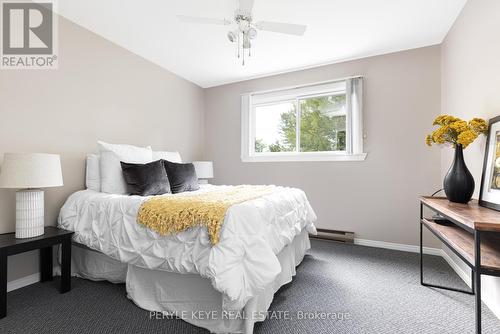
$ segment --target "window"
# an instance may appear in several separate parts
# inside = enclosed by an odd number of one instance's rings
[[[300,161],[343,160],[364,160],[365,156],[362,149],[362,130],[361,103],[362,79],[358,77],[334,82],[299,87],[269,92],[246,94],[242,96],[242,160],[247,162],[256,161]]]

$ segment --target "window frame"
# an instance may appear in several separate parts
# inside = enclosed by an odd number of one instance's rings
[[[360,105],[357,117],[358,124],[353,124],[353,120],[351,83],[350,78],[362,78],[358,76],[342,79],[268,91],[250,93],[241,95],[241,135],[241,158],[243,162],[268,162],[291,161],[363,161],[366,157],[366,153],[362,152],[362,142],[363,138],[362,127],[362,105]],[[300,101],[310,98],[335,95],[346,94],[345,112],[338,115],[346,115],[346,151],[332,151],[300,152],[300,122],[301,112]],[[255,111],[257,107],[279,104],[279,103],[291,102],[295,104],[296,112],[296,146],[294,152],[255,152]],[[352,144],[355,139],[355,145]]]

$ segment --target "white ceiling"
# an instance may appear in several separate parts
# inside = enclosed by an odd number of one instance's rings
[[[181,23],[176,19],[177,14],[232,19],[238,0],[142,0],[66,0],[58,2],[58,12],[70,20],[204,88],[261,76],[329,63],[437,44],[440,44],[467,0],[255,0],[253,19],[305,24],[307,28],[305,35],[300,37],[261,31],[253,42],[251,57],[243,67],[235,55],[235,45],[227,40],[226,35],[231,27]]]

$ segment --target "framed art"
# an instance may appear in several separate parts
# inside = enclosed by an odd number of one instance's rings
[[[479,205],[500,211],[500,116],[497,116],[489,121],[489,127],[484,159],[479,200]]]

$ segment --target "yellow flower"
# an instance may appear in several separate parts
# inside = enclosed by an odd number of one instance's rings
[[[461,120],[457,120],[453,122],[448,126],[458,134],[467,130],[469,130],[468,123],[465,121]]]
[[[441,126],[445,125],[449,125],[454,122],[458,121],[462,121],[460,119],[449,115],[441,115],[437,117],[436,117],[433,123],[433,125],[441,125]]]
[[[432,139],[431,135],[427,135],[425,141],[426,141],[426,145],[431,146],[432,144]]]
[[[449,126],[447,125],[443,125],[432,133],[432,139],[435,143],[440,144],[444,144],[447,140],[447,133],[449,129]]]
[[[461,145],[462,145],[463,148],[465,148],[475,140],[478,136],[478,135],[475,131],[469,130],[459,133],[456,144]]]
[[[430,147],[433,143],[440,144],[448,143],[454,145],[452,146],[461,145],[464,149],[469,145],[481,134],[487,134],[488,130],[488,125],[485,120],[478,118],[474,118],[468,122],[458,118],[448,115],[440,115],[434,119],[433,125],[437,125],[440,127],[431,134],[426,136],[426,144]]]
[[[448,125],[453,123],[457,121],[461,121],[461,119],[451,116],[446,116],[444,121],[445,125]]]
[[[479,134],[487,134],[488,129],[488,125],[484,119],[477,118],[473,118],[470,122],[469,120],[469,125],[473,130]]]
[[[442,124],[443,120],[443,117],[444,119],[445,115],[439,115],[441,116],[437,116],[434,121],[433,124],[434,125],[444,125]]]

